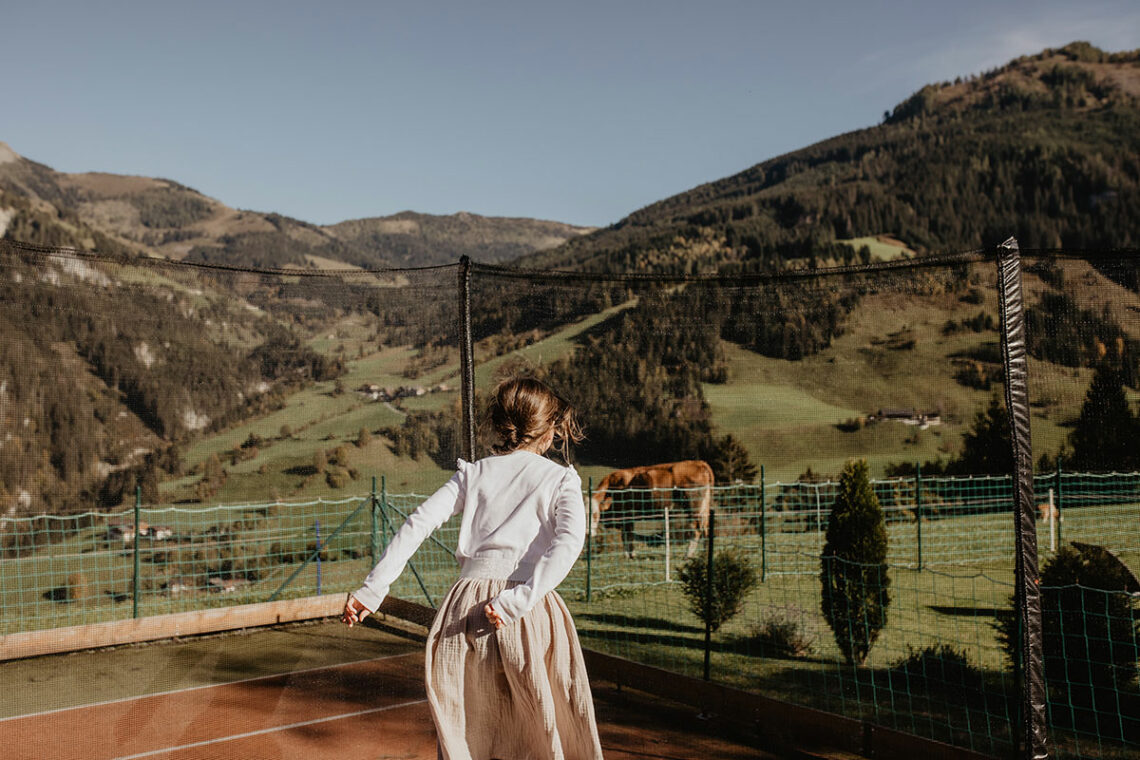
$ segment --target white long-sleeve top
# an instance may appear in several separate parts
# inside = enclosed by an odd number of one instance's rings
[[[463,514],[455,556],[463,577],[494,578],[520,581],[491,600],[495,609],[508,624],[521,618],[566,577],[581,551],[585,536],[585,518],[580,475],[571,467],[565,467],[536,454],[522,449],[503,455],[488,457],[469,464],[459,459],[457,472],[408,517],[354,597],[373,612],[386,596],[392,583],[397,579],[416,550],[429,535],[454,515]]]

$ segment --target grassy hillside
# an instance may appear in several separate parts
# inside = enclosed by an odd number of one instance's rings
[[[835,475],[848,457],[866,457],[878,477],[889,464],[954,458],[976,415],[1002,387],[974,388],[955,378],[970,357],[992,351],[998,339],[993,329],[947,331],[947,323],[997,310],[992,267],[979,264],[975,270],[976,291],[965,304],[961,292],[914,294],[887,292],[865,296],[849,315],[843,331],[826,349],[797,361],[768,357],[721,339],[720,349],[727,367],[726,381],[701,383],[714,435],[730,434],[745,445],[753,462],[764,465],[768,482],[794,480],[807,469],[821,475]],[[400,424],[408,412],[446,412],[445,424],[456,424],[458,366],[455,356],[411,381],[404,374],[419,352],[406,345],[366,351],[358,320],[347,320],[311,344],[328,350],[336,342],[347,358],[339,396],[332,381],[319,383],[291,395],[283,408],[197,442],[186,451],[187,464],[195,474],[162,484],[163,499],[189,498],[209,455],[218,456],[228,476],[210,502],[239,502],[276,496],[294,498],[367,492],[373,476],[386,475],[390,490],[428,492],[447,478],[448,468],[425,458],[396,457],[382,431]],[[514,351],[496,355],[489,340],[477,350],[476,387],[485,392],[503,372],[524,368],[542,373],[559,361],[572,361],[598,327],[638,305],[633,300],[574,323]],[[1066,440],[1091,378],[1091,368],[1068,368],[1033,359],[1035,402],[1032,429],[1036,454],[1056,454]],[[382,387],[450,385],[452,390],[389,402],[368,400],[353,390],[368,382]],[[939,423],[922,428],[896,421],[858,422],[880,410],[895,408],[941,413]],[[331,458],[343,446],[347,459],[337,465],[358,475],[337,488],[312,466],[319,451]],[[256,457],[230,465],[228,456],[252,435],[263,440]],[[586,462],[581,471],[596,480],[620,463]],[[587,424],[597,415],[623,415],[621,409],[583,409]],[[1029,274],[1025,286],[1032,295],[1047,286]],[[1108,282],[1085,264],[1073,263],[1074,269]],[[355,444],[363,427],[372,439],[361,448]]]
[[[447,216],[429,215],[406,211],[387,217],[346,221],[324,228],[332,235],[381,261],[391,262],[398,266],[422,266],[453,263],[465,254],[473,260],[493,263],[517,258],[532,252],[553,248],[592,229],[555,222],[517,218],[484,217],[464,212]]]

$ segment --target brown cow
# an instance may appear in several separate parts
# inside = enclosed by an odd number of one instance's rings
[[[651,515],[657,516],[672,505],[682,505],[688,512],[692,537],[686,553],[687,558],[695,554],[701,537],[707,535],[712,499],[713,473],[711,467],[701,459],[675,462],[616,470],[602,479],[591,496],[591,519],[592,529],[595,535],[605,513],[605,522],[615,524],[622,532],[623,545],[627,556],[633,558],[633,524],[636,519]]]

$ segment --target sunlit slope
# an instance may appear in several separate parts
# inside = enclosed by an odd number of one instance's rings
[[[180,501],[199,498],[194,490],[210,457],[215,455],[226,472],[225,483],[208,499],[208,503],[239,503],[368,493],[372,477],[384,476],[390,490],[429,492],[444,481],[449,473],[427,458],[396,457],[380,431],[399,425],[409,411],[437,411],[453,407],[458,402],[459,370],[456,352],[448,352],[446,362],[409,379],[404,372],[417,361],[418,352],[409,346],[390,346],[378,351],[369,343],[367,324],[352,315],[309,341],[309,346],[346,359],[347,371],[338,381],[316,383],[291,395],[283,408],[199,440],[186,450],[187,475],[162,484],[163,500]],[[525,347],[499,356],[486,356],[480,349],[476,372],[477,387],[484,391],[506,367],[538,367],[571,355],[577,336],[633,302],[587,317]],[[445,384],[450,390],[431,392],[390,402],[372,400],[356,390],[367,383],[394,389],[402,386],[430,390]],[[315,465],[321,451],[332,459],[338,447],[347,458],[342,468],[358,476],[335,489]],[[234,462],[232,454],[252,437],[259,440],[256,457]],[[369,440],[359,446],[360,430],[367,430]]]
[[[875,475],[883,475],[888,464],[954,458],[977,412],[1002,388],[996,381],[987,389],[968,386],[955,377],[976,360],[994,369],[999,337],[994,329],[947,329],[947,324],[982,314],[997,320],[996,291],[984,281],[979,299],[965,304],[960,293],[921,295],[892,293],[865,295],[846,319],[844,330],[823,352],[797,361],[768,358],[731,343],[722,343],[728,367],[727,383],[702,385],[716,436],[731,434],[743,442],[770,482],[793,480],[808,469],[822,476],[834,475],[851,456],[867,458]],[[364,321],[350,317],[313,339],[309,345],[345,359],[348,372],[337,382],[318,383],[292,395],[284,408],[195,443],[186,453],[191,474],[163,486],[170,499],[189,498],[209,456],[218,456],[229,475],[211,503],[367,492],[373,476],[384,475],[391,490],[426,492],[442,482],[448,472],[429,460],[396,457],[380,431],[400,424],[407,412],[448,410],[458,406],[459,369],[456,352],[449,348],[440,364],[408,377],[405,373],[421,359],[412,347],[388,347],[376,352]],[[1032,427],[1035,456],[1056,454],[1066,440],[1091,378],[1091,370],[1066,368],[1031,359],[1031,376],[1036,379]],[[482,393],[506,372],[541,367],[573,356],[582,334],[633,303],[629,302],[573,323],[518,350],[492,357],[486,344],[477,349],[476,383]],[[393,402],[373,401],[356,390],[365,385],[422,387],[427,393]],[[332,458],[339,446],[345,461],[334,464],[357,475],[336,488],[314,467],[320,451]],[[909,410],[934,415],[925,427],[894,420],[863,422],[881,410]],[[230,463],[230,455],[252,436],[262,440],[256,458]],[[600,477],[608,469],[587,464],[581,467],[584,477]],[[1025,288],[1033,298],[1040,282],[1027,275]],[[361,429],[369,433],[358,446]]]

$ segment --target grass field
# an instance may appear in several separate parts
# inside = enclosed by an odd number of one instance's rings
[[[914,251],[901,242],[887,235],[878,235],[839,240],[835,241],[851,246],[857,252],[864,246],[868,247],[874,260],[885,261],[891,261],[906,256],[914,256]]]

